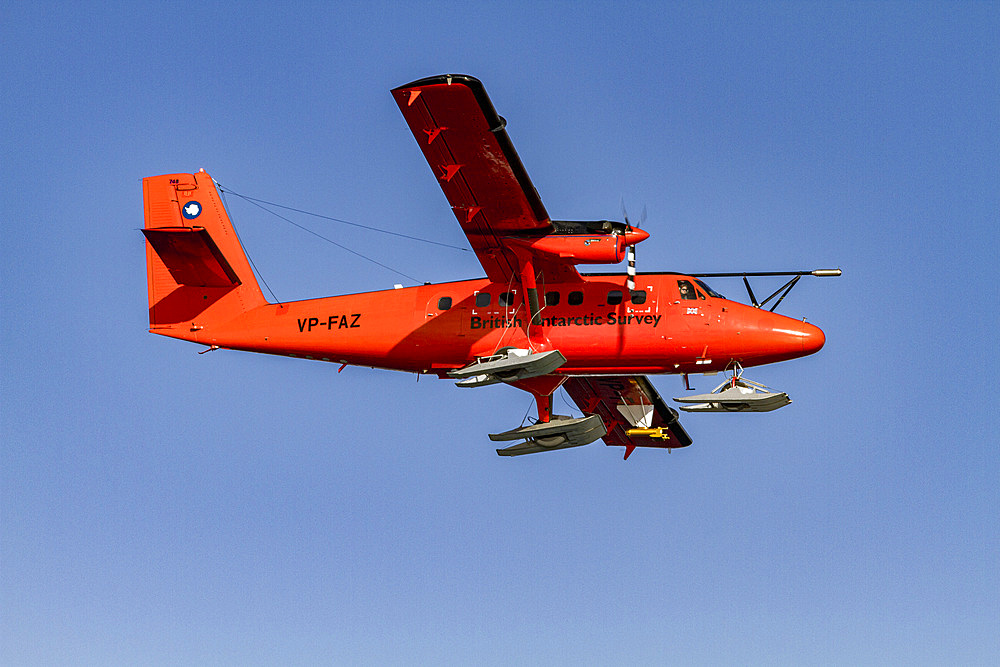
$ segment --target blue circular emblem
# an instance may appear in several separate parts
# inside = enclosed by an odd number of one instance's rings
[[[191,200],[182,207],[182,213],[183,217],[190,220],[198,217],[202,211],[202,206],[198,201]]]

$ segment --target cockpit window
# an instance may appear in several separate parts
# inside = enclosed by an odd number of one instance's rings
[[[714,298],[725,298],[724,296],[710,288],[707,284],[700,280],[696,280],[697,285],[701,287],[708,295]]]
[[[680,298],[683,300],[697,300],[697,295],[693,286],[688,280],[678,280],[678,286],[680,294]]]

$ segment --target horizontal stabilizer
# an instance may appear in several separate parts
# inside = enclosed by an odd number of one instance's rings
[[[168,227],[141,230],[157,255],[166,267],[175,281],[181,285],[208,287],[235,287],[242,283],[207,231],[200,227]]]

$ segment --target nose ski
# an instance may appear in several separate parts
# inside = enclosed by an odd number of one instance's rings
[[[792,403],[786,392],[772,392],[766,385],[742,377],[742,369],[737,365],[734,375],[718,386],[710,393],[674,398],[676,402],[688,404],[680,406],[681,410],[688,412],[770,412]]]

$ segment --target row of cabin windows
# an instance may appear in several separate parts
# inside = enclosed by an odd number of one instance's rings
[[[623,290],[610,290],[607,295],[606,303],[609,305],[618,305],[622,303],[624,298]],[[630,292],[630,303],[637,305],[645,303],[647,295],[644,290],[634,290]],[[567,303],[570,305],[581,305],[583,302],[583,293],[580,291],[570,291],[567,297]],[[560,301],[560,293],[555,291],[545,293],[545,305],[550,306],[558,305]]]
[[[697,289],[687,280],[677,280],[678,289],[681,300],[702,300],[706,298],[702,290],[708,293],[712,298],[725,298],[721,295],[700,280],[694,280],[701,289]],[[491,294],[487,292],[477,292],[475,298],[475,306],[479,308],[485,308],[491,305]],[[511,307],[514,303],[514,295],[511,291],[498,294],[498,307],[504,308]],[[607,305],[618,305],[623,302],[624,294],[622,290],[609,290],[607,297]],[[630,292],[630,304],[639,305],[645,303],[647,295],[644,290],[634,290]],[[546,306],[557,306],[560,301],[560,293],[556,291],[545,292],[544,301]],[[583,301],[583,291],[570,291],[567,298],[567,303],[572,306],[581,305]],[[440,297],[438,304],[439,310],[449,310],[452,305],[452,297]]]
[[[511,291],[498,294],[497,306],[502,308],[511,307],[514,303],[514,295]],[[479,308],[485,308],[491,305],[491,294],[487,292],[478,292],[475,296],[475,306]],[[624,296],[622,290],[610,290],[607,296],[607,305],[618,305],[623,302]],[[635,305],[639,305],[645,303],[648,294],[643,290],[632,290],[630,294],[630,302]],[[583,304],[583,291],[570,291],[567,297],[567,303],[574,306]],[[546,306],[557,306],[560,301],[560,293],[556,291],[545,292],[544,298]],[[453,302],[451,297],[440,297],[438,304],[438,310],[447,310],[451,308]]]

